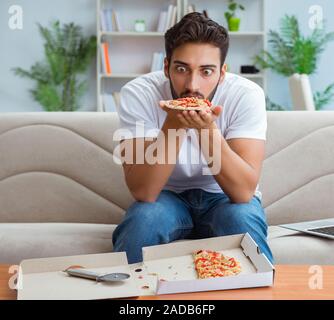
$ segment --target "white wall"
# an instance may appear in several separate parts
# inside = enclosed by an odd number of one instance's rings
[[[37,61],[44,59],[43,44],[41,37],[38,31],[37,22],[46,27],[51,21],[59,19],[61,23],[66,23],[73,22],[82,26],[85,33],[88,36],[96,34],[96,19],[95,0],[59,0],[55,1],[47,0],[1,0],[0,3],[0,72],[0,112],[35,111],[39,111],[43,110],[41,106],[31,98],[29,91],[33,86],[33,82],[29,79],[24,79],[14,75],[10,69],[18,66],[28,70]],[[89,88],[81,101],[81,111],[96,110],[96,64],[95,59],[87,73],[87,77],[89,80]],[[8,25],[8,20],[10,16],[8,12],[9,7],[15,4],[23,7],[23,30],[11,30]]]
[[[334,0],[267,0],[267,29],[278,30],[280,18],[286,14],[291,15],[295,15],[298,19],[301,31],[304,35],[308,35],[312,32],[309,27],[309,19],[311,15],[309,12],[309,8],[314,5],[320,5],[323,9],[324,18],[326,21],[326,28],[327,32],[334,31],[334,21],[333,17],[334,11]],[[326,49],[322,54],[318,64],[318,72],[310,77],[311,85],[313,91],[323,91],[329,84],[334,82],[334,41],[327,45]],[[272,100],[291,110],[291,103],[289,93],[287,78],[268,72],[268,84],[267,93]],[[334,110],[334,100],[326,109],[330,109]]]
[[[46,25],[52,20],[58,19],[63,23],[74,22],[81,25],[87,35],[96,34],[96,5],[95,0],[59,0],[55,1],[47,0],[0,0],[0,7],[0,101],[0,112],[33,111],[42,111],[41,106],[32,99],[28,90],[32,88],[32,81],[15,76],[9,69],[19,66],[28,70],[32,64],[44,58],[41,38],[38,32],[36,22]],[[311,5],[319,5],[323,7],[324,17],[327,21],[327,30],[334,31],[334,20],[331,16],[334,12],[334,0],[267,0],[267,28],[277,30],[280,18],[286,14],[295,14],[299,19],[302,31],[308,35],[311,31],[308,26],[309,15],[308,10]],[[331,43],[323,54],[319,64],[318,72],[310,78],[314,90],[323,90],[326,86],[334,81],[334,43]],[[291,104],[289,96],[287,79],[269,72],[268,83],[268,95],[273,101],[289,108]],[[94,60],[88,72],[89,89],[81,101],[81,110],[96,110],[96,69]],[[8,8],[14,4],[23,6],[23,30],[10,30],[8,26]],[[329,108],[334,110],[334,101]]]

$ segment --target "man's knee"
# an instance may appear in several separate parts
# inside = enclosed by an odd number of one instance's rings
[[[224,230],[229,229],[234,231],[245,232],[253,228],[261,227],[261,228],[265,234],[267,228],[265,216],[263,208],[260,206],[255,206],[250,203],[234,203],[227,206],[223,206],[220,210],[216,210],[212,220],[212,224],[214,227],[214,229],[222,229]]]
[[[141,222],[149,223],[153,223],[162,219],[167,209],[166,206],[165,206],[158,202],[135,202],[127,211],[126,216],[134,220],[137,220]]]
[[[254,201],[251,203],[242,203],[225,205],[220,208],[218,207],[214,212],[211,223],[212,236],[221,236],[244,233],[248,232],[253,238],[259,246],[262,252],[265,253],[269,260],[273,262],[273,257],[267,242],[266,242],[268,226],[266,221],[265,212],[261,204]]]
[[[125,218],[122,222],[118,225],[113,234],[113,241],[114,245],[118,245],[120,241],[121,243],[129,245],[132,241],[139,243],[146,240],[154,236],[154,234],[161,232],[163,229],[158,227],[162,224],[164,212],[164,208],[159,203],[155,202],[134,202],[129,208],[126,213]]]

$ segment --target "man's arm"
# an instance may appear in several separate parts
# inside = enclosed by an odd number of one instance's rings
[[[152,141],[145,141],[145,138],[140,138],[122,141],[122,149],[132,146],[133,160],[133,164],[123,163],[124,172],[127,185],[134,198],[139,201],[154,202],[167,182],[174,169],[176,162],[186,131],[176,117],[175,114],[169,113],[167,116],[165,121],[157,138]],[[149,150],[151,155],[153,150],[158,150],[163,151],[162,156],[161,163],[149,164],[145,155],[146,155]],[[170,135],[172,134],[168,129],[179,129],[178,134],[179,138],[175,139]],[[136,150],[136,142],[143,146],[142,150]],[[144,160],[143,163],[138,163],[138,159]]]
[[[197,113],[191,111],[183,113],[183,117],[179,120],[188,128],[195,128],[198,135],[200,147],[214,177],[221,188],[230,198],[234,202],[238,203],[249,202],[255,191],[260,175],[261,168],[264,157],[265,141],[260,139],[240,138],[236,138],[225,140],[214,121],[221,113],[222,107],[218,106],[214,108],[212,113],[201,112]]]
[[[257,139],[237,138],[225,140],[219,132],[214,122],[213,125],[209,132],[209,138],[206,142],[205,138],[201,143],[201,149],[206,159],[213,161],[213,165],[218,163],[214,161],[220,161],[220,170],[218,174],[214,174],[215,179],[222,189],[230,198],[233,202],[240,203],[249,202],[253,196],[260,177],[261,169],[265,153],[265,141]],[[217,146],[220,146],[220,154],[215,157],[215,153],[213,152],[213,148],[217,148]],[[217,129],[216,134],[213,134],[213,130]],[[210,152],[210,158],[208,152]]]

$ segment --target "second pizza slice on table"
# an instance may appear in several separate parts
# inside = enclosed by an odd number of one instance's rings
[[[219,252],[214,251],[210,250],[200,250],[193,253],[195,268],[198,274],[198,278],[202,279],[214,277],[222,277],[239,274],[241,271],[241,266],[239,262],[235,258],[226,256]]]

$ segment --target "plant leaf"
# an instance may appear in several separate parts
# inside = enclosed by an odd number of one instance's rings
[[[77,77],[80,73],[84,73],[87,69],[96,53],[96,36],[87,37],[83,35],[82,28],[78,25],[71,23],[61,25],[59,21],[55,21],[51,23],[49,28],[37,24],[39,32],[43,40],[45,61],[35,63],[29,71],[21,68],[16,68],[12,69],[15,74],[21,77],[29,78],[36,82],[36,87],[31,92],[35,100],[39,102],[47,111],[73,111],[78,108],[79,98],[82,96],[85,89],[85,82],[78,83]]]
[[[269,40],[268,41],[271,47],[271,54],[268,52],[262,52],[253,59],[257,65],[263,68],[270,68],[282,75],[289,76],[295,73],[300,73],[311,74],[316,72],[317,63],[321,52],[324,50],[326,44],[330,41],[334,40],[334,32],[328,33],[326,34],[324,30],[316,28],[308,38],[301,35],[297,18],[294,16],[285,15],[281,20],[280,25],[280,33],[272,30],[270,30],[268,36]]]
[[[321,110],[321,109],[332,101],[334,97],[334,83],[333,83],[326,87],[326,89],[322,92],[317,91],[313,96],[314,101],[316,109],[317,110]]]

